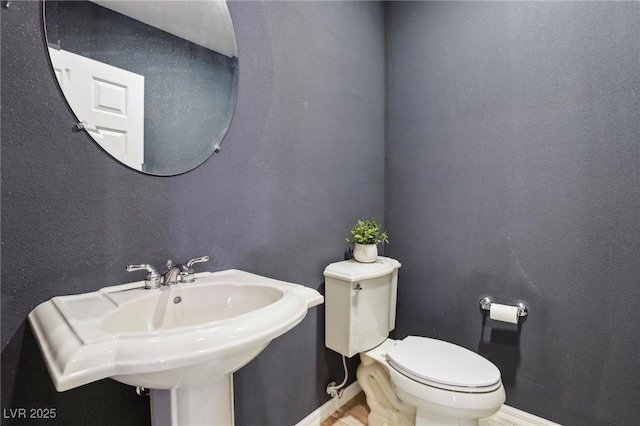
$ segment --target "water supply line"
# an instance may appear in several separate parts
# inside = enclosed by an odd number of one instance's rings
[[[337,397],[340,398],[342,397],[344,389],[343,389],[348,379],[348,372],[346,360],[346,356],[342,355],[343,366],[344,372],[344,380],[338,386],[334,380],[328,384],[326,389],[326,393],[330,395],[333,398]]]

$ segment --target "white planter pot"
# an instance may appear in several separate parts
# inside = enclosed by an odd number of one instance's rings
[[[353,255],[355,260],[362,263],[374,263],[377,259],[378,253],[377,244],[360,244],[356,243],[354,249]]]

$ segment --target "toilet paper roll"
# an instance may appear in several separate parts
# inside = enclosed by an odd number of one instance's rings
[[[518,323],[518,308],[515,306],[504,305],[500,304],[492,303],[490,309],[490,318],[494,320],[516,324]]]

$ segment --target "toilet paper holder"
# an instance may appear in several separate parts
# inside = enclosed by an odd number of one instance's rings
[[[517,317],[526,317],[528,314],[528,308],[523,302],[519,302],[513,305],[517,308]],[[482,297],[479,302],[480,308],[483,310],[490,311],[493,300],[489,297]]]

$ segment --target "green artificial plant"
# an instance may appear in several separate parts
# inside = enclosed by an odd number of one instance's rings
[[[373,218],[370,220],[358,220],[356,224],[351,231],[351,237],[345,239],[350,243],[355,243],[368,245],[369,244],[388,243],[389,241],[386,232],[382,231],[379,224]]]

